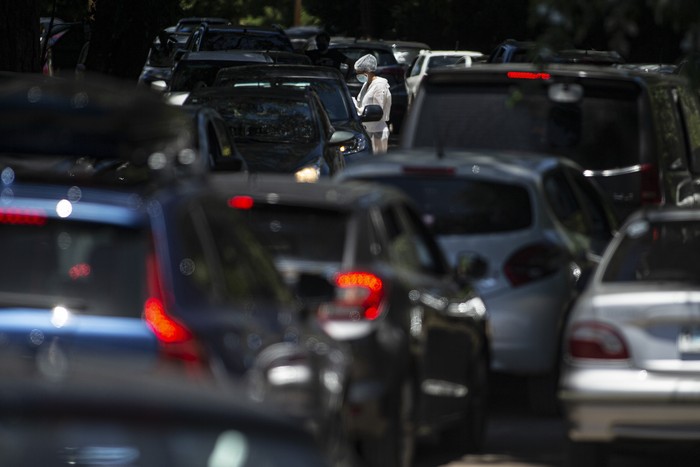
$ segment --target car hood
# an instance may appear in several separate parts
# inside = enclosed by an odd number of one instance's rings
[[[315,163],[321,164],[323,157],[323,148],[321,144],[294,144],[260,143],[253,143],[237,142],[238,149],[246,161],[250,172],[269,172],[292,173],[305,166]]]

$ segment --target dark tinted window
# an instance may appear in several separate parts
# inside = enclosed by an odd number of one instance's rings
[[[32,303],[33,299],[39,300],[43,297],[58,297],[66,299],[66,305],[73,306],[80,313],[114,316],[140,317],[146,297],[146,281],[145,277],[148,239],[146,235],[140,231],[112,225],[78,222],[67,222],[49,219],[26,225],[0,224],[0,255],[4,265],[0,270],[0,304],[7,293],[25,296],[24,303]]]
[[[578,104],[554,103],[548,97],[547,83],[537,82],[522,83],[514,81],[511,85],[493,86],[433,86],[428,89],[419,116],[413,147],[432,147],[439,142],[446,147],[531,150],[552,153],[568,157],[579,163],[584,169],[599,170],[626,167],[639,164],[640,136],[638,103],[639,89],[634,85],[609,88],[583,85],[584,99]]]
[[[278,143],[298,143],[302,144],[317,141],[318,131],[310,104],[304,100],[281,98],[273,98],[269,96],[264,99],[257,95],[222,95],[212,94],[205,96],[199,96],[190,101],[199,105],[209,105],[215,108],[226,121],[234,137],[235,143],[255,142]]]
[[[392,185],[407,193],[415,202],[423,214],[423,220],[437,235],[457,235],[518,230],[528,228],[532,223],[532,210],[529,193],[525,187],[511,184],[456,178],[439,178],[408,176],[378,177],[371,179],[378,182]]]
[[[604,271],[603,282],[636,282],[677,281],[696,284],[700,283],[700,222],[682,222],[650,223],[646,221],[639,221],[628,226],[621,242],[612,256],[609,264]]]
[[[259,235],[259,239],[278,257],[302,259],[312,261],[341,262],[345,249],[346,228],[348,221],[348,214],[336,211],[296,206],[269,205],[259,204],[250,210],[242,212],[244,218],[248,220],[251,227]]]
[[[439,56],[435,55],[430,57],[428,64],[429,69],[446,66],[457,64],[459,60],[465,58],[462,56],[454,56],[450,55],[444,56]]]

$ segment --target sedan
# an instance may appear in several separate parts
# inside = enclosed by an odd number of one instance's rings
[[[596,185],[583,176],[581,169],[570,161],[546,155],[488,152],[444,151],[436,155],[434,150],[398,151],[349,167],[336,178],[340,180],[362,180],[382,183],[403,190],[418,205],[424,222],[428,225],[452,264],[456,266],[465,261],[474,265],[474,285],[486,303],[492,322],[492,368],[495,372],[526,376],[531,407],[537,411],[553,412],[554,406],[561,331],[569,310],[597,263],[597,259],[612,236],[616,225],[612,209]]]
[[[676,442],[697,443],[700,437],[700,394],[698,387],[700,372],[700,298],[697,287],[700,283],[700,211],[666,207],[641,210],[632,215],[606,251],[600,266],[572,313],[565,332],[563,368],[560,393],[569,427],[569,466],[606,465],[608,458],[622,445],[640,450],[651,444]]]
[[[315,182],[322,176],[331,176],[344,168],[345,161],[339,149],[344,144],[349,144],[355,135],[345,131],[334,129],[317,93],[311,89],[215,87],[201,90],[191,93],[184,104],[205,105],[215,108],[226,121],[234,137],[234,141],[246,162],[250,172],[273,172],[293,174],[298,181]]]
[[[380,120],[383,115],[382,107],[375,105],[369,105],[365,107],[363,115],[358,115],[352,96],[342,75],[339,71],[331,67],[296,65],[250,65],[224,69],[219,72],[213,85],[220,86],[272,88],[277,87],[310,88],[317,92],[327,112],[332,125],[336,129],[354,133],[354,139],[339,148],[347,164],[372,155],[372,147],[367,133],[362,123]]]
[[[212,179],[236,214],[241,215],[273,254],[278,268],[308,302],[325,332],[336,340],[349,345],[352,364],[346,407],[350,437],[359,446],[360,454],[372,467],[397,467],[410,465],[415,437],[422,435],[445,434],[445,440],[463,449],[475,451],[483,446],[486,424],[489,354],[490,350],[487,311],[479,296],[464,277],[449,267],[432,235],[427,230],[409,199],[398,191],[369,184],[340,185],[327,181],[311,184],[300,184],[284,178],[263,175],[253,178],[225,176]]]

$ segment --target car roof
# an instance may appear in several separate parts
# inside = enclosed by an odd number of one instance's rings
[[[454,172],[459,176],[477,176],[495,179],[513,179],[528,180],[532,182],[539,180],[544,173],[556,167],[564,165],[584,171],[572,161],[554,155],[514,151],[484,150],[480,151],[458,150],[443,150],[443,154],[439,157],[437,149],[420,149],[395,150],[368,160],[359,161],[349,166],[338,175],[339,179],[368,176],[389,175],[403,175],[407,171],[414,174],[423,173],[427,175],[443,175]]]
[[[356,47],[363,48],[371,48],[385,50],[389,51],[393,53],[393,48],[391,44],[380,40],[370,40],[350,38],[332,38],[328,48]]]
[[[314,183],[299,183],[292,177],[287,175],[269,174],[241,175],[237,174],[212,174],[210,184],[223,194],[252,196],[254,200],[274,204],[311,207],[349,211],[365,208],[374,205],[381,205],[396,201],[411,202],[400,190],[372,183],[358,182],[338,183],[332,180],[320,180]]]
[[[274,26],[257,26],[251,25],[229,24],[207,24],[206,27],[208,31],[227,32],[225,31],[259,34],[265,34],[286,35],[282,29]]]
[[[461,68],[437,69],[429,74],[426,78],[426,82],[435,83],[453,83],[475,81],[486,78],[490,80],[496,78],[505,82],[513,78],[508,78],[508,72],[519,72],[539,74],[540,78],[544,78],[546,74],[557,77],[588,79],[589,78],[627,81],[631,80],[650,84],[654,83],[667,82],[677,77],[670,75],[644,72],[639,70],[622,68],[610,66],[602,66],[575,64],[549,64],[513,63],[495,64],[485,63],[475,67]]]
[[[462,56],[464,55],[476,57],[485,55],[482,52],[469,50],[434,50],[421,50],[419,54],[428,56],[437,55],[457,55]]]

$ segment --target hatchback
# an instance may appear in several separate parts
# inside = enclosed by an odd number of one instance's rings
[[[642,449],[646,446],[672,442],[696,443],[700,438],[700,397],[697,387],[700,370],[699,286],[700,280],[700,211],[666,207],[644,209],[633,214],[607,249],[597,272],[574,308],[566,328],[560,393],[569,427],[569,461],[572,466],[606,465],[607,459],[620,447]]]
[[[496,372],[528,376],[530,402],[535,410],[552,411],[558,363],[561,330],[569,310],[613,234],[616,225],[612,208],[598,188],[582,174],[581,168],[568,160],[540,155],[520,153],[448,151],[440,155],[430,150],[398,151],[349,167],[335,179],[342,181],[371,181],[401,189],[418,205],[423,220],[437,237],[438,242],[454,267],[465,261],[475,264],[474,285],[486,304],[491,320],[492,369]]]
[[[215,184],[273,254],[278,268],[310,303],[318,303],[317,317],[323,329],[334,339],[349,344],[352,366],[346,405],[350,437],[356,442],[365,461],[373,467],[409,466],[415,437],[445,433],[444,439],[459,448],[473,451],[481,448],[484,440],[487,407],[489,354],[490,350],[487,309],[468,281],[449,267],[433,237],[427,230],[409,199],[398,191],[366,183],[336,184],[328,180],[314,184],[299,184],[284,178],[262,175],[251,179],[231,176],[212,178]],[[317,275],[317,282],[301,277],[301,273]]]
[[[404,148],[427,147],[446,147],[470,149],[525,150],[560,155],[576,161],[590,178],[594,178],[613,202],[620,220],[642,205],[695,205],[700,191],[699,165],[700,149],[700,105],[687,80],[672,75],[604,66],[548,64],[544,67],[528,64],[489,64],[471,68],[435,70],[423,80],[410,114],[401,144]]]

